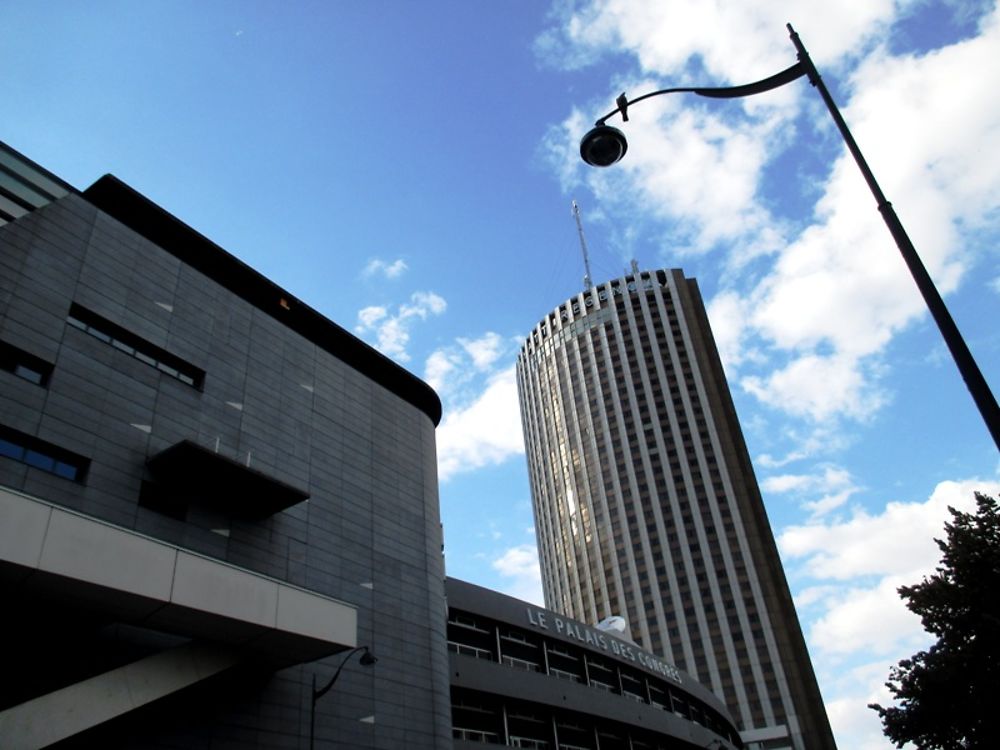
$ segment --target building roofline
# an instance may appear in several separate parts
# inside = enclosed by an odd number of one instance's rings
[[[425,413],[437,427],[442,417],[441,402],[435,391],[426,383],[315,310],[113,175],[107,173],[82,192],[83,197],[93,205],[151,241],[169,253],[306,338]]]
[[[56,187],[60,188],[67,193],[79,193],[76,188],[42,166],[5,142],[0,141],[0,154],[7,153],[15,162],[19,161],[22,162],[45,179],[54,183]],[[34,184],[32,187],[43,190],[48,193],[53,200],[62,197],[59,195],[51,195],[51,191],[43,185]]]

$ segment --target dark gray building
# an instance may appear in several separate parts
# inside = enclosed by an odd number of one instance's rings
[[[590,624],[612,615],[624,616],[638,645],[669,660],[724,699],[750,748],[815,750],[835,745],[697,284],[677,270],[640,271],[633,265],[633,274],[592,287],[559,306],[538,323],[520,350],[517,372],[546,606]]]
[[[0,146],[0,583],[4,605],[0,642],[4,678],[0,683],[0,746],[84,748],[303,748],[310,745],[313,680],[322,685],[355,646],[369,646],[378,664],[348,663],[334,689],[315,703],[315,747],[449,748],[451,729],[443,579],[434,433],[441,405],[429,387],[110,175],[81,193],[6,146]]]
[[[454,750],[471,750],[485,743],[540,750],[694,750],[704,748],[723,750],[742,747],[737,728],[721,700],[672,664],[613,633],[451,577],[447,583]]]

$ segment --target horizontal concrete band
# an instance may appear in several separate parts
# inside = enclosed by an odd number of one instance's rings
[[[53,505],[8,489],[0,488],[0,581],[12,583],[33,593],[57,595],[60,599],[114,615],[119,620],[190,637],[220,641],[255,652],[287,664],[310,661],[357,645],[357,612],[353,606],[214,559],[208,558],[125,529]]]
[[[784,725],[777,725],[777,726],[748,729],[740,732],[741,740],[745,743],[761,742],[789,738],[788,728]]]

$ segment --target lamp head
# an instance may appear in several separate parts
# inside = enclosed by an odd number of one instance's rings
[[[580,151],[581,157],[588,165],[599,167],[607,167],[621,160],[627,151],[627,141],[623,132],[616,128],[602,124],[595,127],[584,136],[580,144]]]
[[[359,663],[363,666],[370,666],[374,665],[377,661],[377,659],[366,647],[363,652],[359,659]]]

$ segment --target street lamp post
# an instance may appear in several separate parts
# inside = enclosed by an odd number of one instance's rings
[[[334,686],[344,667],[355,653],[362,652],[359,662],[362,666],[372,666],[377,662],[377,658],[370,652],[368,646],[361,646],[351,650],[342,661],[329,681],[320,689],[316,689],[316,677],[313,673],[312,682],[309,749],[313,750],[314,746],[315,726],[315,710],[316,702]]]
[[[813,86],[817,88],[848,148],[876,200],[877,206],[965,382],[996,445],[1000,451],[1000,407],[892,206],[883,193],[797,33],[787,24],[790,37],[797,51],[798,63],[769,78],[747,85],[728,87],[681,87],[664,89],[646,94],[629,101],[624,93],[616,99],[616,109],[601,118],[581,141],[580,150],[582,159],[591,166],[606,167],[618,162],[627,152],[627,142],[621,130],[604,124],[612,116],[620,112],[623,122],[628,122],[628,107],[650,97],[672,93],[691,93],[713,98],[739,98],[764,92],[786,84],[805,75]]]

